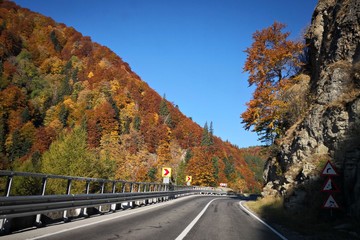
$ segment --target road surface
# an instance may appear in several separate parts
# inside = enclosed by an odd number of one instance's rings
[[[94,216],[87,219],[73,221],[68,223],[60,224],[37,229],[33,229],[1,237],[8,240],[20,239],[83,240],[101,239],[108,240],[126,239],[133,240],[140,239],[155,240],[179,240],[183,239],[190,240],[209,240],[213,239],[230,240],[237,239],[265,240],[286,239],[278,235],[243,209],[240,205],[240,199],[227,197],[213,196],[191,196],[139,208],[127,210],[121,210],[115,213],[98,216]]]

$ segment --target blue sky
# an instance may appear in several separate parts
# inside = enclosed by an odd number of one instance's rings
[[[247,76],[242,70],[246,57],[244,50],[251,45],[253,33],[269,26],[275,21],[285,23],[292,39],[301,39],[302,34],[310,22],[317,0],[253,0],[249,1],[233,0],[107,0],[103,1],[93,0],[14,0],[18,5],[50,17],[56,21],[71,26],[86,36],[90,36],[92,40],[111,49],[125,61],[129,63],[132,69],[136,73],[156,91],[162,96],[165,94],[167,100],[179,106],[181,111],[200,125],[212,122],[215,135],[240,147],[260,145],[257,134],[243,129],[240,116],[246,109],[245,103],[250,100],[253,89],[248,87]]]

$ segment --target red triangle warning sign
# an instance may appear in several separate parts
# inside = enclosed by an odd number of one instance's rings
[[[335,200],[332,195],[329,195],[329,196],[325,202],[323,206],[324,208],[328,208],[337,209],[339,208],[339,206]]]
[[[339,192],[340,190],[335,184],[331,178],[329,177],[325,183],[322,189],[323,192]]]
[[[332,165],[330,161],[328,161],[323,169],[321,173],[321,175],[328,176],[336,176],[339,174],[336,171],[335,167]]]

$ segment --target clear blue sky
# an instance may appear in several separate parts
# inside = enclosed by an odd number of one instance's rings
[[[207,122],[213,122],[214,134],[223,140],[227,140],[240,147],[260,145],[256,133],[245,131],[241,123],[240,115],[246,108],[245,104],[251,97],[253,89],[248,88],[247,75],[242,69],[246,58],[245,49],[251,45],[253,33],[271,25],[275,21],[285,23],[292,39],[300,39],[304,30],[310,23],[317,0],[252,0],[248,1],[236,0],[107,0],[103,1],[93,0],[14,0],[18,5],[50,17],[56,21],[71,26],[86,36],[90,36],[92,40],[111,49],[125,61],[129,63],[132,69],[159,94],[178,106],[183,113],[202,126]]]

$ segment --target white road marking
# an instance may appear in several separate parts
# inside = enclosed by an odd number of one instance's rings
[[[94,225],[112,220],[124,217],[142,212],[150,210],[156,208],[166,205],[174,204],[174,203],[178,201],[168,201],[166,202],[158,203],[154,205],[148,206],[138,209],[133,209],[130,211],[126,213],[127,212],[118,212],[122,215],[117,215],[116,217],[114,213],[108,216],[110,217],[102,220],[99,220],[85,224],[80,225],[50,233],[39,236],[34,237],[26,238],[26,240],[35,240],[44,238],[59,234],[86,227]],[[184,196],[184,198],[177,199],[181,201],[186,199]],[[190,197],[195,197],[193,196],[187,196]]]
[[[244,201],[240,201],[239,204],[241,208],[254,218],[263,224],[267,227],[282,239],[284,240],[288,240],[288,239],[277,231],[264,221],[258,217],[253,213],[243,206],[242,203]]]
[[[212,202],[216,200],[220,200],[218,199],[214,199],[210,201],[204,208],[196,217],[183,231],[175,240],[182,240],[190,231],[201,217],[205,212]]]

